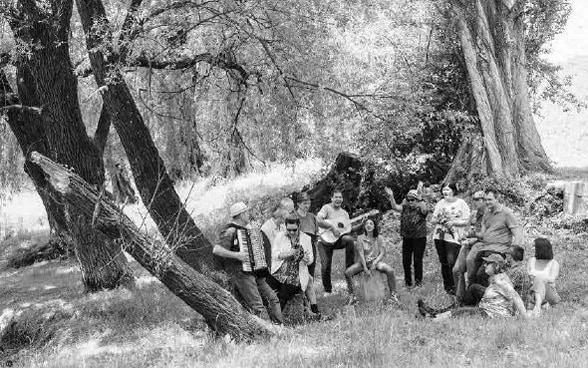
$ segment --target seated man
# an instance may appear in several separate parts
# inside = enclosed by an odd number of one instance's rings
[[[468,280],[469,285],[474,284],[477,272],[482,262],[482,257],[486,256],[492,253],[506,253],[511,246],[516,245],[521,245],[523,236],[521,228],[512,211],[508,208],[498,202],[498,192],[494,189],[490,188],[485,191],[485,195],[484,199],[487,209],[482,219],[482,225],[481,232],[477,236],[481,241],[473,245],[466,258],[466,264]]]
[[[240,251],[239,239],[237,234],[238,230],[247,230],[249,226],[249,215],[247,206],[243,202],[239,202],[230,207],[230,213],[232,220],[221,232],[219,243],[213,247],[213,254],[222,258],[225,272],[229,275],[231,284],[236,295],[243,303],[245,308],[249,309],[253,313],[264,319],[268,319],[275,323],[282,324],[283,322],[279,301],[275,293],[267,284],[264,276],[249,272],[243,271],[243,262],[248,261],[248,254]],[[270,249],[269,240],[264,235],[264,248]],[[263,299],[267,302],[268,308],[267,312],[264,306]],[[267,257],[271,259],[269,252],[266,251]],[[272,260],[268,260],[270,265]]]
[[[436,310],[429,307],[420,299],[418,301],[418,308],[419,312],[422,316],[436,318],[443,318],[465,316],[476,316],[493,318],[498,317],[513,316],[517,315],[523,318],[527,318],[527,314],[523,302],[518,294],[515,290],[508,276],[504,273],[506,266],[506,262],[502,256],[498,254],[492,254],[483,258],[485,269],[490,279],[490,285],[484,291],[481,299],[476,307],[462,307],[449,310]]]
[[[287,303],[293,296],[302,291],[306,292],[311,304],[311,311],[314,315],[319,313],[314,290],[313,280],[308,271],[308,265],[314,262],[312,251],[311,237],[300,231],[300,221],[296,215],[292,213],[285,220],[285,232],[279,232],[274,242],[274,246],[272,249],[272,276],[268,277],[268,282],[273,289],[277,290],[277,294],[281,308],[283,311]]]
[[[343,195],[341,190],[335,189],[332,193],[331,202],[323,206],[317,215],[317,222],[320,228],[320,237],[317,248],[321,259],[321,268],[322,282],[326,293],[332,293],[331,273],[331,269],[333,253],[334,249],[345,249],[345,270],[354,264],[355,242],[354,238],[348,234],[352,230],[348,213],[341,207],[343,202]]]

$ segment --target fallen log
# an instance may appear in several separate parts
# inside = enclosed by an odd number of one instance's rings
[[[63,196],[66,205],[73,209],[72,213],[78,213],[92,220],[93,227],[111,239],[122,242],[123,249],[127,252],[140,264],[163,283],[166,287],[198,313],[202,315],[212,329],[221,335],[229,334],[232,338],[239,341],[248,340],[271,335],[273,330],[271,325],[246,311],[230,293],[180,259],[169,247],[143,234],[127,216],[113,203],[99,194],[96,190],[77,175],[37,152],[32,152],[28,160],[40,167],[48,178],[50,185]]]

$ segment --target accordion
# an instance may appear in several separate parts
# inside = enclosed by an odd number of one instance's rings
[[[248,254],[249,256],[247,261],[243,262],[243,271],[253,273],[259,276],[264,276],[269,274],[269,265],[266,256],[266,252],[263,235],[261,229],[257,228],[250,228],[246,229],[237,229],[237,237],[239,245],[239,250]]]

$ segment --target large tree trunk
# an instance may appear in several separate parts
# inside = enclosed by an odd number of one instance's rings
[[[17,58],[18,98],[21,105],[39,107],[36,113],[29,111],[16,111],[9,119],[9,123],[20,144],[25,156],[40,145],[41,150],[57,161],[71,167],[89,182],[100,187],[104,180],[104,170],[100,153],[86,133],[86,129],[82,121],[77,92],[77,83],[70,58],[68,41],[72,8],[71,0],[55,0],[50,8],[40,8],[35,3],[23,2],[18,9],[19,15],[10,19],[10,25],[17,40],[27,45],[33,45],[29,54],[19,54]],[[89,274],[99,268],[104,278],[94,278],[91,285],[86,285],[87,290],[110,289],[120,285],[119,280],[129,280],[131,273],[118,246],[93,236],[92,252],[79,258],[83,274]],[[32,167],[27,167],[27,171],[33,180],[45,205],[52,224],[59,227],[58,231],[66,229],[71,230],[72,224],[67,215],[77,219],[78,215],[62,205],[60,195],[46,190],[47,185],[42,174]],[[116,258],[104,263],[92,256],[96,254],[117,254]],[[88,238],[77,238],[74,232],[74,246],[88,244]],[[88,251],[89,247],[76,248],[76,253],[81,255]]]
[[[270,335],[271,325],[246,311],[231,294],[217,285],[208,278],[187,265],[166,246],[151,239],[141,232],[113,203],[102,198],[96,190],[77,175],[35,152],[30,157],[31,161],[38,165],[46,173],[53,188],[62,193],[64,201],[78,213],[87,218],[94,216],[93,225],[97,231],[112,240],[123,240],[125,250],[175,294],[206,319],[209,325],[221,334],[229,334],[237,340],[247,340]]]
[[[196,225],[177,194],[161,157],[123,77],[106,58],[101,51],[101,45],[108,45],[108,39],[112,36],[106,30],[109,26],[104,7],[100,0],[76,0],[86,38],[86,44],[95,80],[100,88],[104,87],[102,94],[105,106],[112,120],[129,160],[136,185],[143,201],[162,235],[182,260],[198,270],[203,271],[210,268],[212,261],[211,245]],[[131,12],[140,4],[141,0],[132,2]]]
[[[458,31],[470,82],[471,90],[475,101],[481,129],[483,146],[486,153],[479,162],[479,166],[471,169],[498,176],[515,177],[526,172],[552,170],[543,148],[532,117],[527,81],[526,61],[524,43],[523,1],[492,0],[488,1],[474,0],[470,2],[452,1],[457,20]],[[459,170],[456,166],[448,177],[449,180],[457,180],[454,174]],[[460,160],[456,160],[454,166],[461,165]],[[473,142],[465,142],[463,149],[468,145]]]

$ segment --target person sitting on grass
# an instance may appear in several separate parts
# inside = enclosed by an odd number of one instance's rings
[[[353,292],[353,284],[351,278],[362,271],[367,272],[370,270],[376,270],[385,273],[387,277],[390,294],[390,301],[398,303],[398,299],[396,293],[396,278],[391,266],[381,261],[386,254],[386,249],[383,244],[383,239],[379,234],[377,225],[372,219],[367,219],[362,226],[362,232],[358,237],[356,243],[357,255],[359,256],[356,262],[346,269],[345,276],[347,280],[349,296],[348,304],[354,304],[357,300]]]
[[[422,299],[418,300],[417,304],[419,312],[423,317],[442,318],[469,316],[476,316],[492,318],[513,316],[517,315],[523,318],[527,318],[527,313],[523,302],[521,298],[515,290],[509,278],[504,271],[506,268],[506,261],[501,255],[495,253],[483,258],[483,264],[486,272],[490,277],[490,285],[486,288],[482,297],[477,306],[471,307],[447,308],[443,310],[436,310],[427,306]]]
[[[535,257],[530,258],[527,263],[527,272],[532,279],[530,307],[528,312],[529,316],[535,317],[541,315],[541,308],[555,305],[559,303],[561,299],[556,290],[554,284],[559,274],[559,264],[557,260],[553,259],[553,253],[552,246],[549,240],[545,238],[538,238],[534,240],[535,250]]]

